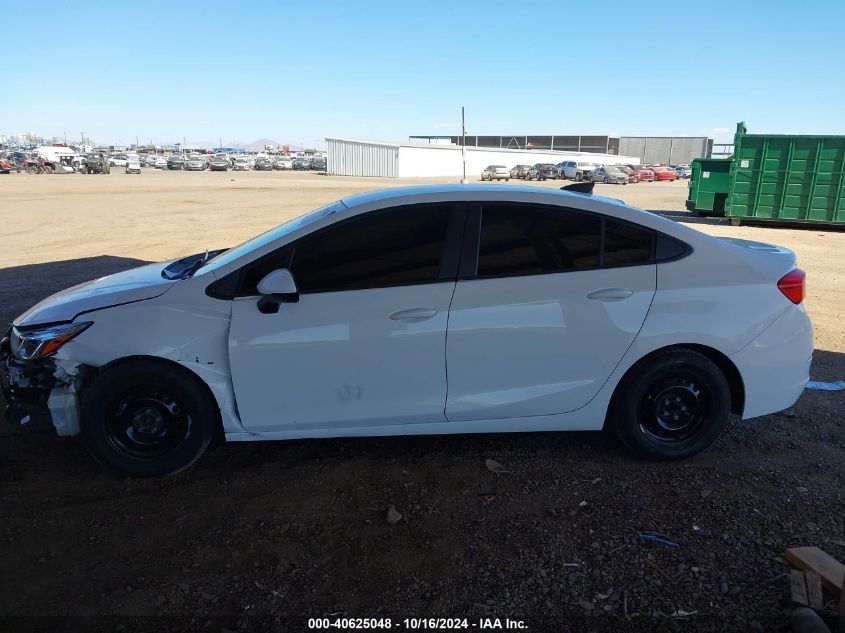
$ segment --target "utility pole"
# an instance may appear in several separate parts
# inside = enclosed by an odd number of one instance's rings
[[[466,138],[465,115],[465,109],[463,105],[461,109],[462,113],[462,152],[463,174],[461,181],[462,184],[466,184],[468,182],[466,176]]]

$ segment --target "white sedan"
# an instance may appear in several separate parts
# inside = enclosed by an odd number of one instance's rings
[[[129,476],[157,476],[178,472],[198,459],[218,430],[230,441],[356,436],[614,429],[629,448],[648,458],[677,459],[697,454],[715,440],[732,412],[746,419],[781,410],[794,404],[807,382],[813,347],[812,328],[803,307],[804,277],[791,251],[774,245],[711,236],[611,199],[550,189],[480,185],[433,185],[355,195],[309,213],[234,248],[118,273],[54,294],[20,316],[2,344],[6,399],[23,420],[30,405],[45,402],[59,435],[81,435],[99,461]]]

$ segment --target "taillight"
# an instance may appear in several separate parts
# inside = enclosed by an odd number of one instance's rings
[[[799,304],[803,301],[805,293],[805,279],[806,275],[804,271],[796,268],[782,277],[777,284],[780,291],[791,301],[795,304]]]

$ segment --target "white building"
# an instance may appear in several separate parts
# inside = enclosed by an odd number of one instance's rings
[[[460,146],[437,144],[397,144],[330,137],[326,137],[327,173],[334,175],[377,177],[462,177],[464,168],[462,150]],[[569,160],[581,160],[598,164],[639,164],[639,157],[583,152],[516,150],[494,148],[466,147],[466,174],[468,178],[477,179],[485,167],[493,164],[511,167],[518,164],[550,163],[555,164]]]

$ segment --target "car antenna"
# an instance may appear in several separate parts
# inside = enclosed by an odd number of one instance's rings
[[[588,195],[592,194],[594,187],[594,183],[591,181],[582,181],[567,185],[560,188],[562,191],[566,191]]]

